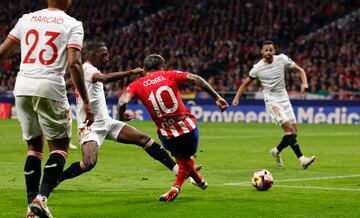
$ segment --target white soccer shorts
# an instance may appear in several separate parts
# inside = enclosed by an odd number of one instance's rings
[[[35,96],[16,96],[15,100],[17,115],[19,121],[22,129],[24,139],[29,140],[33,139],[39,136],[43,133],[48,140],[60,139],[67,138],[71,138],[71,124],[72,120],[69,111],[69,105],[67,101],[63,102],[41,97]]]
[[[273,119],[280,125],[286,122],[296,123],[296,118],[291,104],[289,99],[285,99],[287,100],[277,101],[277,102],[269,100],[265,100],[266,109],[272,118]]]
[[[126,123],[116,120],[110,118],[105,121],[100,122],[96,122],[89,127],[81,128],[83,129],[78,129],[78,138],[79,142],[81,145],[89,141],[96,141],[99,147],[101,146],[105,139],[111,140],[113,141],[117,141],[118,136],[123,127],[127,124]]]

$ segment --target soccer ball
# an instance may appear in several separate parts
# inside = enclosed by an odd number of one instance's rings
[[[273,179],[272,175],[269,171],[265,169],[260,169],[262,170],[256,170],[253,175],[252,180],[252,184],[257,190],[262,191],[266,191],[272,187],[273,183]]]

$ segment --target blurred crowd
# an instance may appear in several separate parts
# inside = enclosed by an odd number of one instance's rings
[[[140,66],[146,56],[152,53],[162,54],[167,61],[167,68],[191,72],[202,76],[218,91],[229,97],[235,93],[241,82],[246,77],[253,64],[261,58],[260,47],[262,40],[269,39],[275,41],[278,53],[285,53],[307,72],[309,83],[309,97],[331,99],[360,99],[360,37],[359,16],[341,25],[328,25],[355,10],[359,10],[360,2],[356,0],[333,1],[329,0],[257,0],[253,1],[247,0],[170,0],[166,1],[154,0],[109,0],[105,1],[91,0],[75,0],[70,14],[84,23],[85,41],[94,39],[105,41],[110,51],[110,62],[103,72],[126,70]],[[44,7],[36,1],[21,0],[16,2],[10,1],[0,1],[0,39],[3,41],[21,14]],[[19,63],[19,55],[14,53],[0,69],[0,95],[11,93]],[[287,71],[286,80],[290,96],[295,99],[299,96],[300,76]],[[108,97],[118,96],[121,92],[134,78],[127,78],[123,80],[105,85]],[[183,94],[189,97],[208,97],[192,86],[185,84],[182,88]],[[262,90],[259,84],[255,82],[249,88],[249,97],[256,97],[252,94]]]

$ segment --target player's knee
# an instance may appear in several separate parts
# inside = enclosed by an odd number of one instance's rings
[[[296,125],[292,125],[292,134],[293,134],[297,136],[297,126]]]
[[[291,132],[291,134],[296,135],[297,133],[297,129],[293,126],[291,126],[293,125],[289,126],[289,132]]]
[[[282,126],[283,130],[287,133],[293,134],[294,130],[294,129],[290,123],[284,123]]]
[[[154,141],[151,137],[145,135],[141,135],[139,138],[138,144],[144,148],[148,147],[152,145]]]
[[[288,134],[292,134],[292,128],[288,126],[287,126],[283,128],[284,132]]]

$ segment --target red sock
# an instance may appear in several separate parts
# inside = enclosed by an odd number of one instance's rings
[[[200,183],[202,181],[202,177],[196,170],[194,164],[194,160],[192,159],[191,158],[189,162],[191,169],[191,170],[189,174],[189,176],[193,178],[194,179],[196,183]]]
[[[190,165],[189,164],[190,159],[177,159],[176,163],[177,162],[179,166],[179,168],[175,184],[173,185],[177,185],[180,188],[188,176],[192,169]]]

